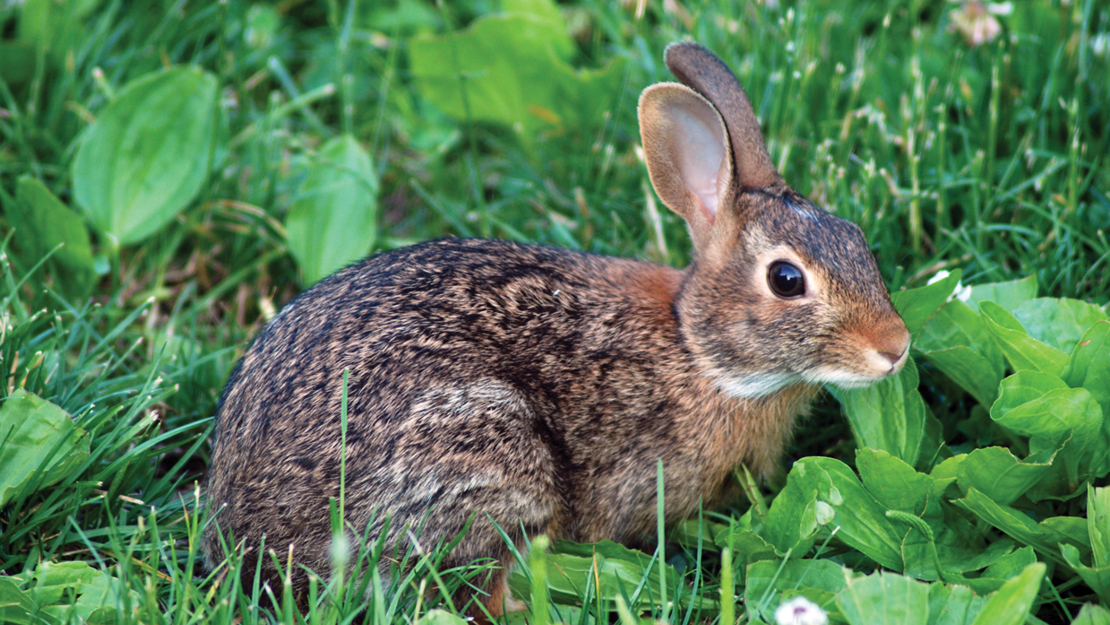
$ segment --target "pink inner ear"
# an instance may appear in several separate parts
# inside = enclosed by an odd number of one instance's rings
[[[716,215],[719,203],[718,180],[720,175],[727,175],[727,165],[724,161],[726,155],[723,134],[724,130],[716,112],[703,102],[692,100],[677,107],[673,112],[675,149],[683,181],[686,187],[701,203],[711,220]]]

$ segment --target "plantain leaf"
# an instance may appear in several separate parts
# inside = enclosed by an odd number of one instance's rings
[[[791,550],[797,556],[803,555],[811,546],[819,526],[838,527],[836,537],[886,567],[902,571],[905,565],[901,550],[902,539],[907,531],[897,526],[885,515],[887,510],[863,485],[848,466],[836,459],[823,457],[807,457],[796,462],[788,476],[787,485],[771,505],[763,531],[764,537],[781,553]]]
[[[1025,278],[1013,281],[974,285],[970,287],[970,293],[966,301],[967,305],[977,310],[980,302],[989,301],[996,303],[1004,309],[1011,312],[1021,304],[1036,297],[1038,288],[1037,280],[1035,274]]]
[[[346,265],[363,257],[373,248],[376,238],[378,182],[370,156],[351,135],[342,135],[327,142],[319,151],[300,190],[299,196],[288,213],[285,222],[289,247],[301,270],[305,284],[314,283]]]
[[[62,292],[74,298],[80,298],[88,295],[95,279],[94,262],[88,233],[82,219],[65,205],[38,180],[29,176],[23,176],[18,180],[16,200],[13,207],[5,213],[15,229],[15,235],[26,264],[32,265],[51,253],[47,266]]]
[[[1107,315],[1100,307],[1077,299],[1057,298],[1040,298],[1024,302],[1013,310],[1013,315],[1028,332],[1030,336],[1065,353],[1070,353],[1080,341],[1084,333],[1097,322],[1107,320]]]
[[[1110,610],[1094,604],[1085,604],[1077,617],[1072,623],[1072,625],[1110,625]]]
[[[107,624],[121,622],[121,609],[127,604],[134,606],[139,602],[138,594],[118,579],[81,561],[43,562],[29,575],[0,579],[0,621],[7,623],[70,623]]]
[[[40,489],[58,482],[68,476],[89,454],[89,439],[85,431],[75,425],[69,416],[61,408],[22,389],[16,389],[0,408],[0,507],[20,496],[28,488]]]
[[[467,621],[461,617],[445,610],[439,609],[433,609],[423,615],[416,621],[416,625],[466,625]]]
[[[885,451],[912,466],[916,466],[925,433],[926,419],[930,418],[921,396],[917,389],[919,380],[915,362],[911,359],[897,376],[891,376],[872,386],[861,389],[838,389],[831,386],[830,391],[842,404],[858,447]]]
[[[1044,477],[1050,468],[1059,448],[1046,449],[1023,460],[1014,456],[1009,449],[1001,447],[990,447],[972,450],[958,467],[958,482],[961,489],[966,492],[969,488],[974,487],[993,500],[1003,505],[1009,505]]]
[[[1065,382],[1054,375],[1036,371],[1020,371],[1002,381],[1000,397],[991,408],[991,419],[1012,431],[1030,437],[1030,450],[1034,456],[1046,450],[1061,448],[1055,462],[1064,472],[1058,475],[1065,481],[1055,489],[1057,496],[1077,493],[1083,481],[1091,476],[1100,477],[1106,470],[1108,444],[1101,408],[1086,389],[1069,389]]]
[[[981,403],[988,406],[997,398],[998,386],[1004,374],[1004,358],[980,316],[962,301],[954,300],[943,306],[924,327],[914,347],[925,353],[927,359]]]
[[[1022,625],[1028,617],[1046,570],[1046,565],[1038,562],[1029,565],[1017,576],[1004,583],[989,599],[971,625]]]
[[[1052,346],[1031,337],[1019,320],[1000,306],[992,302],[986,301],[980,304],[980,312],[987,328],[998,341],[1004,355],[1015,370],[1029,370],[1040,371],[1060,376],[1068,360],[1067,354]]]
[[[852,625],[927,625],[930,609],[930,587],[926,584],[901,575],[881,571],[866,577],[848,580],[846,587],[837,594],[836,602],[846,620]]]
[[[1110,424],[1105,418],[1110,412],[1110,355],[1110,321],[1104,320],[1095,323],[1085,332],[1072,352],[1067,366],[1062,377],[1072,389],[1080,387],[1087,389],[1101,406],[1104,416],[1104,429],[1110,428]]]
[[[929,319],[943,306],[959,284],[961,274],[961,270],[955,270],[949,275],[923,287],[895,292],[891,294],[891,299],[897,310],[903,318],[910,333],[916,338]]]
[[[1078,549],[1090,551],[1089,538],[1076,530],[1075,524],[1081,520],[1074,517],[1054,517],[1037,524],[1023,512],[1011,507],[998,504],[971,486],[964,498],[953,502],[1023,544],[1030,546],[1042,556],[1063,563],[1057,545],[1062,542],[1074,545]],[[1070,522],[1062,523],[1053,519],[1070,519]]]
[[[978,596],[967,586],[936,583],[930,587],[928,625],[968,625],[981,610],[988,600]]]
[[[772,622],[774,610],[781,603],[799,595],[805,597],[827,611],[834,611],[832,616],[837,617],[836,594],[847,586],[848,569],[830,560],[789,559],[785,562],[773,561],[759,561],[747,567],[744,601],[755,618],[762,616],[767,622]]]
[[[616,59],[600,70],[575,70],[567,63],[574,48],[558,8],[549,0],[519,0],[505,4],[503,13],[479,18],[466,30],[439,36],[419,36],[409,41],[410,68],[422,95],[456,120],[500,123],[512,128],[527,146],[538,132],[562,133],[569,129],[590,130],[600,125],[622,91],[625,59]]]
[[[75,201],[89,214],[94,225],[119,245],[133,244],[156,232],[194,199],[206,177],[213,145],[214,117],[218,87],[215,75],[194,68],[175,67],[145,75],[125,85],[111,103],[107,105],[79,143],[72,170]]]

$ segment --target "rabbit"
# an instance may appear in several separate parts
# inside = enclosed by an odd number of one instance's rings
[[[787,186],[772,163],[751,104],[730,69],[707,49],[690,41],[668,46],[664,61],[681,83],[655,83],[644,90],[637,104],[643,151],[651,183],[662,202],[685,220],[693,243],[692,262],[684,269],[557,248],[500,241],[447,238],[390,251],[344,268],[295,298],[261,331],[231,375],[220,401],[207,492],[216,520],[207,527],[203,545],[209,567],[223,560],[222,533],[277,553],[281,562],[293,554],[293,591],[303,598],[308,582],[301,565],[324,575],[331,569],[329,499],[340,495],[342,371],[349,370],[345,468],[345,515],[349,541],[382,539],[387,553],[410,544],[409,527],[426,548],[465,534],[441,564],[448,568],[487,558],[501,565],[483,588],[460,591],[460,600],[480,602],[492,617],[520,607],[506,587],[512,552],[494,522],[523,550],[526,536],[587,542],[609,539],[634,546],[648,545],[656,523],[656,464],[664,464],[665,524],[677,524],[699,508],[722,505],[733,469],[744,463],[760,476],[775,471],[797,422],[822,384],[861,388],[898,373],[908,358],[910,334],[894,307],[862,232],[856,225],[818,208]],[[253,558],[262,557],[262,571],[281,588],[268,556],[254,555],[244,570],[253,575]]]

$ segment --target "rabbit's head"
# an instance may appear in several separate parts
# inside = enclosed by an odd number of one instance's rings
[[[899,371],[908,357],[909,332],[894,308],[862,232],[855,224],[821,210],[786,185],[772,163],[751,104],[730,70],[708,50],[689,41],[669,46],[664,61],[683,84],[659,83],[644,90],[639,102],[639,118],[645,158],[654,188],[666,205],[686,220],[694,243],[694,259],[676,303],[687,343],[706,371],[723,390],[737,397],[761,397],[794,383],[829,383],[843,387],[865,386]]]

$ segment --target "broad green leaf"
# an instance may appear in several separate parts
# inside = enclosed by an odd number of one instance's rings
[[[1047,373],[1029,370],[1020,372],[1006,378],[1002,385],[1000,398],[991,406],[991,418],[997,422],[1005,417],[1012,410],[1032,401],[1040,400],[1048,393],[1059,390],[1065,390],[1069,388],[1065,382],[1057,376]],[[1064,435],[1069,430],[1065,428],[1057,432],[1058,437]]]
[[[952,485],[957,483],[959,466],[966,458],[967,454],[959,454],[946,459],[934,467],[930,473],[930,475],[937,483],[945,485],[947,492],[955,498],[959,496],[957,493],[957,487]]]
[[[942,307],[925,326],[915,344],[935,366],[966,390],[982,404],[989,406],[997,396],[998,385],[1004,374],[1004,361],[1003,356],[979,315],[961,301],[955,299]]]
[[[300,190],[298,198],[290,209],[285,222],[289,247],[301,270],[305,284],[312,284],[349,264],[366,256],[374,245],[376,238],[378,182],[370,156],[351,135],[342,135],[327,142],[319,151]]]
[[[89,456],[89,440],[85,432],[76,426],[67,414],[57,406],[21,389],[17,389],[0,407],[0,506],[8,503],[32,483],[40,489],[59,482]]]
[[[630,596],[643,582],[653,589],[659,588],[659,567],[648,554],[627,548],[610,540],[592,544],[556,543],[546,558],[547,581],[555,603],[574,603],[587,594],[587,583],[591,588],[590,592],[599,594],[603,599],[612,601],[623,592]],[[510,585],[518,596],[528,596],[530,586],[522,574],[518,572],[511,576]],[[716,603],[700,596],[696,603],[704,609],[716,609]],[[672,566],[665,565],[667,580],[677,580],[680,576]],[[649,592],[644,591],[638,599],[644,606],[649,599]]]
[[[32,44],[41,51],[48,53],[46,58],[50,59],[55,66],[64,67],[66,57],[82,40],[82,21],[101,4],[98,0],[25,0],[19,23],[19,36],[21,40]]]
[[[1025,278],[1013,281],[975,285],[971,287],[970,295],[967,300],[967,304],[974,309],[978,310],[978,304],[983,301],[990,301],[996,303],[1004,309],[1011,312],[1019,305],[1036,297],[1038,288],[1036,276],[1031,275]]]
[[[886,510],[862,485],[848,466],[837,460],[825,457],[807,457],[796,462],[788,476],[787,485],[771,505],[763,535],[781,554],[792,548],[794,556],[801,556],[812,544],[812,535],[816,532],[819,519],[830,528],[839,527],[836,537],[887,568],[901,570],[904,566],[900,545],[906,530],[897,526],[885,516]]]
[[[1018,319],[998,305],[992,302],[986,301],[980,304],[980,312],[987,328],[997,340],[1005,357],[1015,370],[1032,370],[1045,372],[1059,376],[1068,362],[1068,355],[1056,348],[1031,337]]]
[[[52,615],[61,622],[70,622],[77,618],[79,622],[94,623],[116,623],[119,609],[123,607],[123,594],[130,594],[130,606],[138,605],[138,595],[118,579],[84,562],[52,562],[41,563],[35,573],[36,583],[34,596],[45,612]],[[76,600],[71,602],[69,596],[76,594]]]
[[[1110,611],[1103,607],[1093,604],[1085,604],[1077,617],[1072,623],[1072,625],[1110,625]]]
[[[1085,556],[1091,553],[1091,545],[1089,536],[1087,532],[1087,520],[1077,516],[1053,516],[1045,519],[1038,524],[1039,529],[1047,535],[1060,537],[1060,541],[1075,545]]]
[[[781,557],[789,553],[797,557],[804,555],[812,548],[818,531],[821,526],[818,522],[818,490],[802,478],[794,475],[798,465],[796,462],[788,477],[786,487],[777,495],[770,505],[766,521],[759,532]],[[827,522],[827,514],[829,507],[826,502],[820,502],[822,510],[822,521]]]
[[[1009,449],[1000,447],[974,449],[958,467],[958,483],[963,492],[972,486],[1001,505],[1008,505],[1018,498],[1041,479],[1049,469],[1057,453],[1057,449],[1047,449],[1022,460],[1014,456]]]
[[[79,143],[72,170],[74,198],[100,230],[121,245],[133,244],[156,232],[194,199],[206,177],[212,152],[218,87],[217,80],[212,74],[192,68],[176,67],[145,75],[127,84],[103,110]]]
[[[1050,374],[1033,371],[1020,371],[1002,381],[1000,397],[991,408],[991,418],[1000,425],[1031,438],[1030,449],[1033,454],[1063,445],[1056,460],[1063,468],[1067,491],[1074,493],[1091,472],[1101,473],[1107,458],[1107,436],[1103,429],[1102,409],[1087,390],[1068,388],[1062,379]]]
[[[1040,298],[1025,302],[1013,310],[1013,314],[1032,337],[1065,353],[1070,353],[1082,338],[1083,334],[1097,322],[1107,320],[1107,314],[1097,306],[1077,299],[1057,298]]]
[[[921,450],[926,418],[926,408],[918,390],[918,374],[915,363],[911,360],[898,375],[887,378],[877,384],[861,389],[829,389],[843,406],[858,447],[885,451],[912,466],[916,465]]]
[[[595,625],[598,621],[591,612],[576,605],[550,603],[549,608],[549,616],[547,622],[551,624],[564,623],[578,625]],[[532,610],[534,606],[529,606],[529,610],[514,611],[508,612],[495,621],[500,625],[535,625],[536,621]],[[641,620],[639,625],[655,625]],[[466,620],[467,625],[472,624],[473,620]],[[452,623],[445,623],[441,625],[456,625]],[[609,623],[607,617],[605,623]],[[611,608],[615,610],[615,605]]]
[[[703,518],[701,519],[694,518],[681,522],[669,530],[667,534],[667,540],[697,549],[699,545],[699,539],[702,548],[716,551],[719,545],[715,542],[715,538],[723,534],[727,535],[729,528],[728,524],[712,522]]]
[[[1045,573],[1046,565],[1038,562],[1030,565],[1019,575],[1008,581],[997,591],[989,597],[985,605],[971,625],[1022,625],[1028,616]]]
[[[1002,580],[1007,580],[1019,574],[1028,566],[1037,561],[1035,551],[1030,547],[1024,547],[1004,556],[984,570],[982,576],[984,577],[995,578]]]
[[[1022,547],[998,558],[985,569],[980,576],[973,578],[963,578],[959,583],[966,584],[982,597],[998,590],[1005,582],[1019,574],[1030,564],[1037,562],[1034,549],[1030,547]],[[994,548],[1000,543],[996,541],[991,543],[989,548]]]
[[[856,450],[856,468],[865,487],[886,508],[916,514],[925,512],[926,502],[930,500],[936,501],[943,492],[943,484],[939,485],[930,475],[917,472],[913,467],[883,451],[862,448]]]
[[[930,586],[928,618],[927,625],[966,625],[970,623],[987,602],[986,598],[978,596],[967,586],[936,583]]]
[[[949,298],[957,287],[961,276],[961,271],[957,269],[945,278],[919,288],[893,292],[891,296],[892,302],[903,319],[912,336],[916,337],[926,323]]]
[[[59,200],[38,180],[29,176],[23,176],[18,180],[16,200],[13,206],[6,210],[6,215],[15,230],[14,236],[23,253],[25,263],[30,266],[52,252],[48,265],[62,291],[71,297],[80,298],[87,296],[93,284],[95,274],[89,236],[82,219]]]
[[[969,542],[968,537],[959,529],[949,524],[938,538],[937,552],[946,572],[964,573],[983,569],[992,566],[1013,554],[1015,545],[1014,541],[1006,537],[994,539],[984,547],[982,543]]]
[[[1087,389],[1101,406],[1105,418],[1110,412],[1110,321],[1103,320],[1097,322],[1088,329],[1072,352],[1067,366],[1062,377],[1071,388],[1081,387]],[[1110,425],[1104,419],[1104,428]]]
[[[569,34],[566,21],[562,13],[553,0],[502,0],[500,4],[501,12],[506,15],[523,15],[538,21],[537,29],[539,38],[549,46],[556,57],[565,62],[571,59],[575,51],[573,42]]]
[[[958,384],[980,403],[989,406],[997,397],[997,389],[1003,375],[999,367],[970,347],[964,346],[957,346],[948,349],[926,352],[926,359],[944,374]]]
[[[567,129],[587,131],[600,125],[622,92],[625,60],[616,59],[603,69],[575,71],[567,62],[572,44],[565,30],[552,20],[558,11],[548,0],[511,3],[513,12],[479,18],[466,30],[439,36],[419,36],[409,41],[410,69],[423,96],[457,120],[501,123],[513,128],[527,145],[542,131],[563,132]]]
[[[773,546],[753,531],[744,529],[739,531],[727,530],[718,535],[716,543],[722,548],[729,546],[733,551],[733,561],[734,567],[739,574],[737,583],[743,583],[748,565],[755,562],[775,559],[777,555]]]
[[[36,609],[36,605],[28,595],[21,590],[20,585],[15,579],[7,577],[0,577],[0,622],[16,625],[36,625],[43,621],[38,618],[31,616]]]
[[[119,622],[125,594],[129,595],[128,603],[132,606],[138,605],[139,595],[118,579],[81,561],[43,562],[30,575],[23,578],[0,578],[0,623],[73,623],[106,624]]]
[[[1065,561],[1098,596],[1103,602],[1110,603],[1110,566],[1088,566],[1083,563],[1079,550],[1075,546],[1068,544],[1059,544],[1060,551]]]
[[[461,617],[445,610],[439,609],[433,609],[423,615],[416,621],[416,625],[466,625],[467,621]]]
[[[1110,487],[1104,487],[1096,488],[1088,485],[1087,525],[1093,556],[1093,565],[1097,567],[1110,567]]]
[[[846,587],[846,568],[830,560],[804,560],[792,559],[785,562],[771,560],[757,562],[747,567],[744,603],[756,618],[760,616],[768,622],[773,622],[773,614],[778,605],[794,596],[801,595],[820,606],[827,611],[836,610],[835,595]]]
[[[1056,544],[1063,542],[1087,548],[1087,538],[1052,523],[1048,523],[1051,519],[1038,524],[1024,513],[1011,507],[998,504],[973,487],[968,490],[966,497],[953,502],[1023,544],[1032,547],[1043,557],[1062,562]]]
[[[837,594],[836,602],[846,620],[852,625],[925,625],[929,622],[930,602],[930,586],[907,577],[887,572],[880,572],[861,578],[847,580],[847,586]]]

